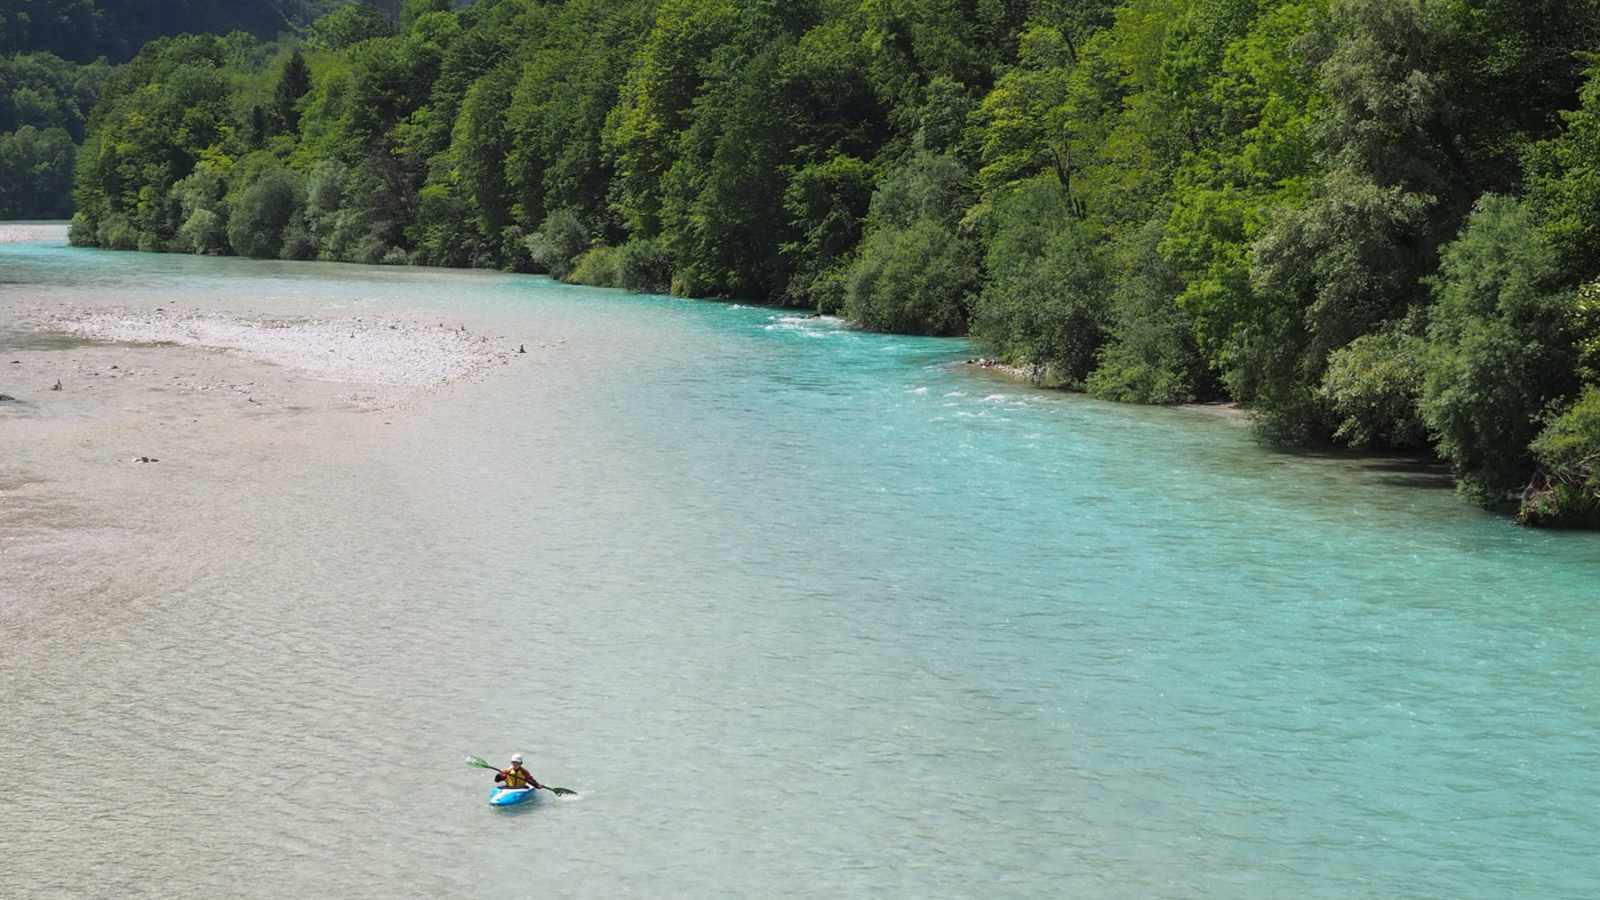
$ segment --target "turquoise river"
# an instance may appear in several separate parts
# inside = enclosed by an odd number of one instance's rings
[[[528,356],[392,412],[342,412],[323,445],[286,417],[285,448],[264,447],[203,487],[178,475],[205,435],[157,466],[114,470],[167,479],[145,511],[99,509],[94,484],[72,484],[21,446],[51,395],[0,421],[0,505],[46,488],[61,502],[0,523],[0,896],[577,897],[1595,898],[1600,883],[1600,537],[1523,530],[1462,503],[1435,472],[1386,460],[1272,452],[1215,410],[1126,408],[1010,383],[959,364],[974,352],[966,342],[870,334],[772,309],[577,288],[519,275],[106,253],[68,248],[56,238],[0,244],[0,353],[56,347],[7,324],[20,306],[117,304],[355,316],[403,309],[527,343]],[[485,806],[489,780],[462,758],[526,752],[535,776],[581,793],[507,814]]]

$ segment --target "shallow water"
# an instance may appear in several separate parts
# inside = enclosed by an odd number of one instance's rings
[[[505,275],[101,253],[36,242],[0,244],[0,318],[9,297],[309,312],[431,311],[528,343],[528,363],[446,393],[313,459],[268,459],[221,490],[174,494],[173,534],[128,536],[87,516],[99,548],[137,547],[109,569],[88,556],[69,596],[26,598],[0,614],[0,892],[9,895],[610,896],[1591,897],[1600,883],[1600,640],[1591,624],[1600,594],[1600,538],[1526,531],[1465,506],[1430,475],[1381,462],[1267,453],[1241,427],[1200,412],[1126,408],[1010,385],[951,365],[971,353],[964,342],[865,334],[764,309],[618,294]],[[540,778],[583,794],[508,813],[486,808],[487,781],[460,759],[520,750]],[[105,773],[116,789],[85,790],[73,773]]]

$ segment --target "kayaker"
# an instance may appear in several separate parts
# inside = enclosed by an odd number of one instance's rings
[[[531,788],[538,789],[543,788],[523,766],[523,758],[520,753],[512,756],[510,768],[497,772],[495,779],[496,783],[503,782],[506,789],[514,789]]]

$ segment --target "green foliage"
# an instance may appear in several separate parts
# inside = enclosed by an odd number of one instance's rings
[[[402,0],[400,7],[399,22],[401,31],[407,31],[418,27],[420,20],[432,13],[443,12],[449,12],[452,5],[451,0]]]
[[[312,23],[309,33],[309,42],[312,47],[323,50],[341,50],[367,40],[390,36],[393,32],[393,26],[381,10],[367,3],[353,3],[336,8]]]
[[[674,161],[677,136],[689,125],[692,104],[704,81],[703,62],[731,38],[738,19],[738,8],[729,0],[661,0],[653,27],[634,59],[616,105],[609,111],[603,143],[615,169],[617,202],[629,232],[652,238],[661,231],[662,181]]]
[[[661,182],[661,236],[672,254],[675,292],[695,296],[767,296],[781,294],[787,285],[788,269],[779,247],[788,238],[783,207],[785,147],[775,139],[784,125],[778,88],[779,51],[771,45],[745,59],[732,47],[719,54],[712,66],[713,77],[699,101],[696,119],[680,137],[678,157]]]
[[[1101,249],[1091,228],[1070,216],[1068,196],[1054,175],[1048,173],[1026,181],[995,204],[986,261],[987,281],[979,299],[973,324],[973,335],[1005,361],[1038,366],[1045,383],[1084,387],[1106,337],[1111,287]]]
[[[474,217],[475,234],[486,237],[497,234],[511,221],[511,192],[505,176],[504,160],[510,149],[510,139],[505,126],[505,110],[511,99],[511,83],[507,76],[499,74],[483,77],[473,83],[464,98],[453,128],[449,159],[454,165],[450,173],[451,182]]]
[[[0,218],[65,218],[71,213],[70,192],[76,149],[67,130],[58,127],[42,130],[30,124],[10,133],[0,133]]]
[[[1341,419],[1334,436],[1355,447],[1420,448],[1426,444],[1427,434],[1420,410],[1424,373],[1423,362],[1427,344],[1423,338],[1406,327],[1392,327],[1379,332],[1363,335],[1332,354],[1319,392]]]
[[[224,178],[213,166],[203,165],[174,184],[171,193],[179,208],[179,217],[183,222],[177,234],[177,241],[180,249],[199,254],[222,253],[228,248],[226,231],[227,209],[224,199],[227,186]]]
[[[999,189],[1051,168],[1061,171],[1063,184],[1070,189],[1072,110],[1069,105],[1074,50],[1066,34],[1059,29],[1037,22],[1021,36],[1018,66],[1005,74],[983,100],[978,115],[982,123],[979,180],[987,190]]]
[[[921,153],[890,174],[873,195],[867,221],[868,233],[853,264],[843,276],[845,314],[869,327],[879,330],[941,335],[956,334],[965,330],[979,276],[978,250],[972,241],[956,232],[970,196],[968,174],[959,161],[950,156]]]
[[[75,142],[81,142],[92,107],[98,100],[102,86],[112,69],[103,61],[80,65],[71,63],[49,53],[32,53],[0,58],[0,132],[10,132],[27,125],[40,129],[64,128]]]
[[[297,240],[309,242],[309,247],[304,248],[314,258],[333,259],[342,258],[334,254],[334,233],[338,225],[349,175],[349,169],[337,160],[322,160],[315,165],[306,180],[306,200],[295,236]]]
[[[922,153],[886,176],[872,197],[869,221],[871,227],[907,227],[926,218],[948,228],[954,228],[960,223],[972,198],[968,172],[960,161],[951,156]]]
[[[1600,528],[1600,389],[1590,386],[1574,404],[1542,430],[1530,447],[1542,471],[1523,493],[1518,519],[1526,524],[1545,526]]]
[[[866,0],[860,4],[864,28],[862,39],[874,57],[874,79],[881,85],[880,89],[900,109],[915,110],[926,82],[940,77],[982,91],[991,85],[995,67],[1012,62],[1016,38],[1028,12],[1027,4],[986,2],[974,3],[961,0]],[[921,124],[914,116],[905,122],[911,131]]]
[[[945,75],[933,78],[925,89],[925,99],[918,111],[919,126],[915,136],[915,146],[920,150],[937,154],[957,153],[963,150],[967,122],[977,105],[964,86]]]
[[[503,163],[516,221],[529,232],[540,224],[552,210],[575,209],[609,241],[625,238],[613,193],[621,188],[613,172],[614,157],[604,148],[602,139],[637,45],[653,22],[653,3],[596,1],[565,3],[538,36],[527,39],[519,53],[520,69],[508,68],[505,73],[514,80],[505,120],[510,145]]]
[[[198,254],[220,253],[226,245],[227,236],[225,222],[217,212],[211,209],[202,208],[194,211],[187,216],[178,233],[178,239],[181,246],[190,252]]]
[[[576,212],[568,209],[554,211],[537,230],[527,238],[527,246],[533,263],[541,270],[560,280],[565,280],[572,272],[577,261],[586,251],[591,243],[589,233]]]
[[[460,194],[449,185],[430,183],[421,188],[417,196],[417,223],[405,232],[415,245],[416,264],[460,267],[473,265],[475,256],[485,251],[477,233],[470,225],[471,210]]]
[[[0,218],[62,218],[72,214],[71,188],[75,161],[91,109],[111,69],[103,61],[77,66],[47,52],[0,58]]]
[[[1175,268],[1159,251],[1164,219],[1158,216],[1138,230],[1126,233],[1107,253],[1111,286],[1108,342],[1102,347],[1097,368],[1089,375],[1087,389],[1096,397],[1113,401],[1153,404],[1179,404],[1212,395],[1212,380],[1195,344],[1193,323],[1171,299],[1181,292],[1182,282]]]
[[[1335,418],[1326,393],[1319,390],[1331,354],[1353,340],[1405,315],[1409,308],[1424,302],[1414,255],[1416,235],[1426,227],[1428,200],[1398,188],[1383,188],[1346,170],[1337,170],[1326,176],[1316,195],[1303,206],[1281,210],[1256,242],[1247,269],[1249,282],[1235,290],[1241,302],[1232,316],[1234,330],[1219,359],[1222,376],[1234,395],[1253,402],[1270,437],[1293,443],[1317,440],[1332,431]],[[1382,434],[1405,434],[1405,421],[1377,427]]]
[[[965,328],[971,292],[977,287],[978,269],[976,255],[970,244],[933,219],[923,218],[904,228],[891,227],[878,230],[868,237],[846,283],[844,310],[849,316],[869,328],[878,330],[939,335],[958,334]]]
[[[299,49],[295,49],[285,63],[274,90],[272,109],[274,127],[277,132],[292,134],[298,132],[300,113],[298,103],[311,89],[311,75],[309,67]]]
[[[1600,149],[1600,59],[1590,63],[1578,108],[1561,114],[1567,128],[1560,134],[1529,149],[1528,198],[1540,213],[1540,229],[1558,257],[1558,266],[1574,280],[1585,280],[1600,275],[1600,264],[1594,251],[1600,244]]]
[[[693,118],[671,148],[674,159],[661,181],[660,238],[672,257],[674,291],[691,295],[804,296],[821,273],[841,262],[837,257],[797,258],[796,248],[814,240],[825,255],[837,229],[854,231],[855,223],[832,217],[841,202],[856,217],[871,185],[848,186],[849,174],[830,160],[872,153],[882,140],[884,112],[868,80],[870,62],[840,22],[825,23],[821,2],[748,4],[730,27],[729,37],[702,69],[704,80],[693,106]],[[850,191],[850,196],[825,196],[832,188]]]
[[[1459,239],[1446,250],[1434,288],[1437,299],[1428,335],[1430,345],[1425,370],[1422,410],[1440,453],[1454,465],[1466,491],[1481,501],[1493,503],[1525,482],[1532,466],[1528,446],[1539,430],[1539,420],[1549,406],[1574,396],[1578,346],[1571,327],[1572,294],[1551,288],[1556,272],[1551,255],[1537,236],[1529,207],[1510,198],[1485,196]]]
[[[614,247],[600,245],[592,248],[579,257],[573,266],[572,270],[563,280],[571,283],[602,287],[620,287],[621,249]]]
[[[665,293],[671,287],[672,269],[669,255],[659,242],[648,239],[635,239],[621,247],[616,262],[616,286],[640,293]]]
[[[300,178],[287,169],[273,168],[263,173],[246,187],[233,204],[227,227],[228,240],[235,252],[241,255],[259,258],[278,258],[283,251],[285,231],[304,204],[304,189]]]
[[[785,299],[796,305],[812,305],[822,312],[835,312],[842,308],[843,269],[861,239],[873,189],[874,172],[867,162],[847,155],[835,155],[822,162],[802,166],[791,175],[783,196],[791,230],[799,236],[779,249],[791,260],[794,272]]]
[[[124,225],[135,230],[134,246],[166,247],[180,226],[179,209],[169,193],[174,182],[191,172],[204,156],[238,133],[239,122],[231,102],[230,86],[222,74],[230,46],[223,40],[206,35],[156,40],[107,82],[77,166],[76,198],[78,210],[97,231],[101,219],[117,219],[116,235]],[[146,87],[159,82],[159,91]]]
[[[119,214],[113,214],[100,220],[94,232],[94,244],[104,248],[114,250],[138,250],[139,234],[127,217]],[[87,234],[88,230],[86,226],[79,229],[80,234]]]

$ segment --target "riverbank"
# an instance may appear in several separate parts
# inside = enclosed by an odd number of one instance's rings
[[[0,581],[0,608],[35,602],[82,587],[85,573],[137,554],[145,537],[172,531],[174,510],[204,509],[206,498],[255,480],[279,481],[348,452],[418,406],[438,399],[458,385],[483,379],[524,356],[510,339],[476,334],[462,323],[396,315],[321,318],[240,314],[169,303],[154,308],[49,306],[18,299],[0,309],[0,421],[6,452],[0,460],[0,561],[12,575]]]
[[[975,373],[994,377],[1013,383],[1023,384],[1032,387],[1050,387],[1044,384],[1042,367],[1013,365],[994,358],[980,357],[966,360],[962,365]],[[1241,404],[1233,401],[1213,401],[1178,404],[1169,408],[1202,413],[1238,425],[1248,425],[1252,422],[1249,410]]]
[[[41,220],[33,221],[0,221],[0,244],[46,240],[66,240],[68,226],[67,222]]]
[[[402,316],[333,317],[242,315],[168,303],[155,307],[78,307],[17,302],[8,309],[0,350],[6,355],[0,381],[20,403],[38,405],[48,389],[52,403],[90,396],[126,401],[139,392],[170,397],[227,390],[259,404],[271,398],[293,403],[347,402],[366,409],[407,402],[420,392],[476,377],[511,361],[521,348],[508,339],[472,334],[464,324],[423,321]]]

